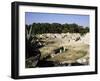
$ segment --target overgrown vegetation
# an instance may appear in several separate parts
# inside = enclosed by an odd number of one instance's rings
[[[72,33],[80,33],[82,35],[85,33],[89,32],[89,27],[78,26],[80,25],[74,23],[73,24],[69,24],[65,23],[66,24],[53,23],[49,24],[51,23],[34,23],[31,25],[26,25],[26,29],[29,30],[32,26],[32,34],[37,34],[50,33],[69,33],[67,32]]]

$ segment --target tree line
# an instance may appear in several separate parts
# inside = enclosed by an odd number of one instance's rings
[[[31,27],[32,29],[32,34],[37,34],[50,33],[69,33],[67,32],[72,33],[78,33],[83,34],[89,32],[89,27],[87,27],[79,26],[79,25],[74,23],[72,24],[64,23],[66,24],[54,23],[34,23],[30,25],[26,25],[26,30],[30,30]]]

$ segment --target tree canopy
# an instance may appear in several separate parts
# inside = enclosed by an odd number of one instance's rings
[[[30,25],[26,25],[26,30],[29,30],[32,26],[32,34],[37,34],[50,33],[69,33],[67,32],[72,33],[79,33],[83,34],[89,32],[89,27],[87,27],[79,26],[79,25],[74,23],[72,24],[64,23],[66,24],[52,23],[34,23]]]

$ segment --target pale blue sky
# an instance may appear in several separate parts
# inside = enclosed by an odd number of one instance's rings
[[[38,13],[30,12],[26,12],[25,15],[25,24],[29,24],[27,25],[34,23],[59,23],[63,24],[66,23],[70,24],[75,23],[81,26],[85,26],[84,27],[88,26],[89,28],[89,15],[80,15],[66,14],[56,14],[52,13],[54,14],[50,13]]]

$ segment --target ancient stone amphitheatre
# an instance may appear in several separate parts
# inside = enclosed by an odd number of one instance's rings
[[[85,35],[81,35],[78,33],[65,33],[57,34],[59,33],[55,34],[57,33],[53,34],[49,33],[44,34],[46,33],[42,34],[37,34],[36,37],[40,40],[36,40],[41,42],[39,42],[40,45],[44,45],[43,47],[39,49],[41,53],[40,61],[41,60],[45,59],[47,61],[51,61],[56,64],[54,65],[56,66],[63,66],[70,65],[68,66],[75,65],[88,65],[89,63],[89,33],[83,34]]]

